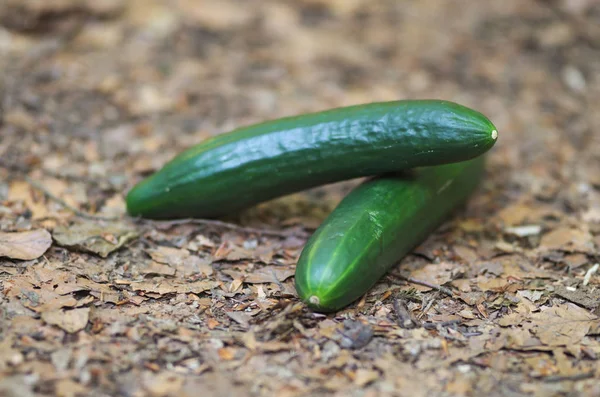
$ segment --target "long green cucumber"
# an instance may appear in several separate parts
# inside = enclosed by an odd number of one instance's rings
[[[448,101],[432,100],[405,100],[353,106],[270,121],[241,128],[209,139],[185,151],[166,164],[163,168],[135,186],[127,196],[127,208],[130,215],[158,219],[188,217],[213,218],[234,212],[274,198],[328,183],[422,166],[446,164],[471,159],[487,151],[496,142],[497,130],[487,117],[474,110]]]
[[[472,160],[453,164],[416,169],[411,176],[384,176],[364,182],[348,194],[330,214],[310,238],[300,256],[295,273],[296,290],[302,300],[312,309],[323,312],[336,311],[350,304],[363,295],[397,262],[419,244],[468,198],[480,181],[484,172],[484,155]]]

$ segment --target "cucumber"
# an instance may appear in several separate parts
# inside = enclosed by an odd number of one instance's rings
[[[419,244],[468,198],[480,181],[484,172],[484,155],[472,160],[453,164],[415,169],[411,176],[385,176],[370,180],[360,185],[348,194],[329,215],[307,242],[299,258],[295,273],[295,284],[298,295],[312,310],[324,312],[336,311],[350,304],[363,295],[397,262]]]
[[[179,154],[160,170],[133,187],[126,199],[129,215],[157,219],[180,218],[184,217],[215,218],[282,196],[321,185],[356,178],[403,170],[419,166],[438,165],[467,160],[479,156],[493,146],[497,137],[497,129],[485,116],[474,110],[451,102],[438,100],[406,100],[353,106],[270,121],[241,128],[209,139]]]

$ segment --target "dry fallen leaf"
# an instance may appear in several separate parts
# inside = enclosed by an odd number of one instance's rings
[[[362,387],[380,378],[380,374],[377,371],[364,369],[359,369],[353,374],[353,378],[354,382],[358,387]]]
[[[70,379],[62,379],[57,382],[56,387],[56,395],[59,397],[76,397],[81,395],[85,395],[88,390],[85,386]]]
[[[173,268],[166,264],[160,263],[152,260],[148,266],[140,270],[140,273],[145,274],[156,274],[166,276],[174,276],[177,270]]]
[[[181,249],[163,246],[160,246],[156,248],[148,251],[153,260],[160,263],[167,264],[174,266],[178,266],[182,264],[186,259],[190,257],[190,252],[185,249]]]
[[[57,227],[54,231],[53,236],[57,243],[63,246],[83,251],[97,254],[104,258],[114,251],[118,249],[128,242],[137,237],[137,232],[126,225],[121,223],[106,224],[104,225],[88,222],[65,226]]]
[[[26,260],[32,260],[40,257],[45,253],[52,243],[52,239],[50,233],[44,229],[38,229],[36,230],[22,232],[4,233],[0,232],[0,257],[5,256],[13,259]]]
[[[593,322],[598,319],[586,310],[572,304],[566,304],[549,308],[539,313],[533,313],[531,317],[535,323],[533,331],[542,343],[551,346],[568,346],[580,343],[583,338],[588,334]]]
[[[454,252],[467,263],[472,263],[476,262],[479,258],[479,257],[476,251],[468,247],[459,245],[454,247]]]
[[[276,266],[267,266],[257,269],[256,271],[249,273],[245,273],[227,269],[222,272],[236,279],[243,279],[244,283],[254,284],[267,283],[273,283],[285,281],[285,280],[294,275],[294,269],[284,268]]]
[[[582,230],[563,227],[554,230],[544,235],[541,240],[540,245],[540,249],[547,250],[557,250],[571,252],[594,254],[595,249],[592,235],[589,232]]]
[[[181,249],[162,246],[147,251],[154,261],[169,266],[181,274],[188,276],[197,273],[201,273],[207,276],[212,275],[213,271],[211,264],[211,261],[192,254],[186,249]],[[163,274],[169,274],[169,272]]]
[[[8,197],[8,200],[14,202],[19,201],[23,202],[26,207],[31,213],[32,219],[42,219],[48,215],[48,210],[42,199],[38,200],[34,190],[29,183],[22,181],[14,181],[10,186]]]
[[[132,290],[137,291],[143,291],[147,293],[157,293],[161,295],[172,293],[191,293],[198,294],[216,287],[220,283],[216,282],[205,281],[185,282],[179,282],[175,280],[161,280],[159,281],[148,281],[131,283]]]
[[[481,291],[501,291],[509,284],[508,280],[499,278],[494,278],[480,277],[481,281],[478,281],[477,284]]]
[[[589,286],[581,286],[574,290],[570,290],[563,286],[558,286],[555,291],[555,294],[574,303],[578,304],[589,309],[594,309],[600,306],[600,291],[598,288]]]
[[[180,395],[180,391],[183,385],[184,381],[183,377],[181,375],[174,373],[165,371],[157,374],[153,373],[146,373],[143,380],[144,387],[150,396],[157,397]]]
[[[250,313],[242,312],[226,312],[227,315],[233,320],[242,326],[246,328],[248,328],[250,324],[250,320],[252,319],[252,315]]]
[[[437,264],[438,263],[429,264],[421,268],[411,272],[410,276],[415,279],[428,282],[437,285],[443,285],[452,279],[452,272],[458,268],[453,263],[444,262]],[[432,288],[420,285],[411,285],[411,288],[414,288],[419,291],[428,291]]]
[[[218,354],[221,359],[227,361],[231,360],[235,358],[236,350],[233,348],[227,347],[223,347],[218,350]]]
[[[81,309],[67,310],[63,310],[49,311],[42,313],[42,318],[47,324],[55,325],[64,330],[70,333],[74,333],[83,329],[87,324],[89,320],[90,308],[79,308]]]

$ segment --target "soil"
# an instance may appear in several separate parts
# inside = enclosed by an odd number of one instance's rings
[[[600,239],[600,113],[600,3],[594,0],[505,1],[283,0],[1,0],[0,11],[0,396],[360,396],[600,396],[600,279],[598,270]],[[290,115],[367,102],[434,97],[458,102],[484,112],[499,129],[499,141],[487,156],[487,177],[469,202],[357,302],[332,315],[315,314],[299,301],[293,286],[295,264],[308,237],[345,194],[360,181],[346,181],[281,198],[220,220],[143,221],[125,216],[125,192],[185,148],[239,126]]]

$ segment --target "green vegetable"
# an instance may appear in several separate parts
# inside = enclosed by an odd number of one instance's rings
[[[435,229],[460,205],[464,202],[477,186],[484,172],[484,155],[473,160],[453,164],[415,169],[412,176],[386,176],[371,180],[360,185],[346,196],[310,238],[299,258],[295,278],[297,292],[302,300],[312,309],[325,312],[338,310],[348,305],[363,295],[397,262],[419,244]]]
[[[276,120],[241,128],[205,141],[183,152],[154,174],[134,187],[127,196],[127,208],[130,215],[158,219],[189,217],[213,218],[234,212],[274,198],[321,185],[354,178],[402,170],[419,166],[438,165],[471,159],[484,153],[495,143],[497,136],[496,128],[485,116],[473,110],[451,102],[435,100],[408,100],[354,106]]]

